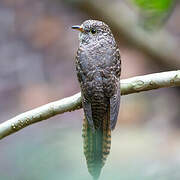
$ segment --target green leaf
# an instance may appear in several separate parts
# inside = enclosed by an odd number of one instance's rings
[[[169,9],[172,5],[174,0],[133,0],[134,3],[142,9],[147,10],[152,10],[159,11],[163,12],[169,10]]]
[[[138,8],[140,13],[138,14],[141,16],[140,19],[141,20],[140,24],[144,26],[145,28],[152,29],[159,26],[160,25],[162,25],[169,16],[170,13],[174,4],[175,0],[131,0]]]

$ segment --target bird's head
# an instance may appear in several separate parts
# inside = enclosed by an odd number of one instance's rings
[[[102,39],[107,37],[112,36],[112,34],[110,28],[109,29],[108,25],[101,21],[93,20],[86,20],[80,25],[78,25],[72,26],[72,29],[75,29],[80,31],[79,38],[81,43],[89,44],[89,43],[98,41]]]

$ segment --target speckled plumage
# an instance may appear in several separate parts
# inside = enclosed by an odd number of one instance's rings
[[[108,154],[109,154],[111,141],[111,132],[115,127],[119,110],[120,98],[120,83],[121,64],[120,53],[112,33],[109,27],[104,23],[100,21],[92,20],[86,20],[81,26],[84,30],[79,34],[80,42],[76,58],[76,68],[78,79],[80,83],[81,90],[83,103],[83,107],[85,115],[83,127],[84,147],[84,151],[89,171],[94,179],[98,179],[99,175],[104,164]]]

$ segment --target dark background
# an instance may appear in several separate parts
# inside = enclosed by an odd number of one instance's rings
[[[179,69],[180,65],[180,57],[175,64],[173,60],[169,59],[168,64],[158,57],[139,46],[128,37],[128,33],[123,34],[120,29],[112,23],[118,20],[101,13],[95,8],[89,8],[89,5],[81,1],[43,0],[0,0],[0,123],[23,112],[37,107],[44,104],[75,94],[80,90],[75,71],[75,56],[78,45],[78,33],[71,29],[71,25],[81,24],[84,20],[93,18],[105,21],[110,24],[120,47],[122,59],[122,79],[139,75],[170,70]],[[100,179],[107,180],[111,179],[116,180],[176,180],[180,179],[180,121],[179,116],[180,94],[178,88],[165,88],[163,89],[134,94],[122,97],[121,106],[117,127],[112,135],[112,149],[104,168]],[[86,180],[90,180],[91,178],[87,171],[85,159],[83,153],[81,131],[83,115],[82,109],[72,112],[63,114],[33,125],[26,128],[0,141],[0,180]],[[178,1],[158,28],[152,22],[151,27],[157,28],[154,30],[146,30],[154,34],[161,30],[165,30],[174,37],[175,41],[180,45],[180,4]],[[121,3],[122,1],[114,0],[111,3],[113,9],[113,3]],[[142,16],[140,13],[140,24],[137,25],[143,24]],[[106,0],[101,0],[102,8]],[[128,0],[125,5],[132,6]],[[138,14],[136,8],[130,9]]]

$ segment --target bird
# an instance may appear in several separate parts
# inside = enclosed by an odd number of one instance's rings
[[[120,51],[118,47],[114,37],[108,25],[102,21],[94,20],[86,20],[80,25],[76,25],[72,26],[72,29],[79,30],[79,47],[77,51],[75,64],[76,68],[77,77],[80,84],[82,100],[82,105],[84,112],[83,126],[82,131],[84,152],[88,169],[89,172],[94,180],[99,179],[100,174],[111,148],[111,132],[115,127],[117,122],[120,104],[120,84],[121,64],[121,60]]]

